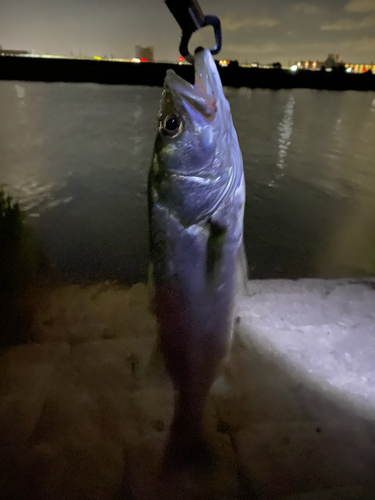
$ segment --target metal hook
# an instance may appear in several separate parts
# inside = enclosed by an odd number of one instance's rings
[[[216,45],[210,49],[212,54],[216,54],[220,52],[222,44],[221,24],[219,19],[215,16],[210,15],[204,16],[204,15],[197,1],[198,0],[164,0],[167,6],[182,29],[182,34],[179,49],[181,55],[189,62],[193,64],[194,62],[194,56],[189,53],[188,45],[193,33],[199,29],[206,26],[212,26],[214,29],[215,39]]]

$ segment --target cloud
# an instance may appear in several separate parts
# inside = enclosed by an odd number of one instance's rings
[[[349,12],[356,12],[363,13],[368,12],[375,11],[375,0],[350,0],[345,6],[345,10]]]
[[[250,55],[255,53],[258,54],[264,54],[276,52],[279,52],[284,49],[279,44],[271,42],[266,42],[259,44],[226,44],[225,49],[232,53]]]
[[[257,44],[253,43],[249,44],[225,44],[225,52],[228,51],[228,59],[234,57],[243,60],[245,55],[248,59],[254,60],[267,58],[271,60],[277,58],[283,60],[306,60],[310,59],[315,60],[325,60],[329,52],[332,52],[332,46],[329,42],[317,41],[310,43],[302,43],[297,46],[294,42],[288,41],[283,43],[269,42],[261,43]],[[375,37],[363,37],[358,39],[350,38],[336,42],[335,45],[335,53],[339,53],[345,61],[357,61],[362,62],[371,61],[375,44]]]
[[[236,31],[242,28],[271,28],[279,24],[279,22],[277,19],[269,17],[245,17],[237,16],[233,14],[229,13],[221,19],[222,26],[229,31]]]
[[[295,5],[294,5],[293,9],[296,11],[301,12],[305,14],[311,15],[315,15],[323,12],[325,10],[324,9],[320,7],[313,4],[305,3],[299,3]]]
[[[331,24],[326,24],[321,26],[320,29],[323,31],[344,31],[360,29],[364,29],[375,25],[375,16],[369,16],[359,20],[351,19],[340,19],[335,22]]]

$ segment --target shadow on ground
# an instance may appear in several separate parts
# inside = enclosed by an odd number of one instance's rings
[[[153,357],[155,345],[155,321],[148,311],[147,289],[142,283],[127,289],[109,285],[59,287],[45,291],[35,315],[32,331],[33,343],[5,349],[0,358],[0,488],[2,499],[69,500],[151,500],[162,498],[229,500],[233,499],[336,500],[362,500],[375,498],[375,430],[371,405],[375,405],[371,392],[367,405],[362,406],[349,398],[343,389],[319,382],[319,362],[314,373],[304,372],[288,361],[291,346],[308,360],[307,335],[328,351],[333,349],[331,340],[323,342],[322,326],[309,331],[297,329],[292,337],[286,335],[287,327],[281,328],[276,338],[285,337],[283,352],[276,350],[270,330],[256,320],[257,306],[269,307],[269,317],[276,315],[272,305],[277,298],[274,292],[270,301],[268,282],[263,282],[252,296],[239,303],[241,320],[237,327],[230,361],[215,383],[208,403],[206,424],[214,452],[211,468],[204,464],[177,472],[169,477],[166,492],[157,480],[173,409],[173,391],[162,365]],[[290,281],[292,287],[301,286],[299,311],[323,285],[307,290],[304,284]],[[336,367],[350,374],[351,366],[336,345]],[[336,307],[333,303],[327,305],[327,295],[323,290],[319,297],[322,307]],[[368,344],[368,356],[374,356],[374,342]],[[355,335],[373,334],[357,327]],[[289,291],[278,291],[280,301]]]

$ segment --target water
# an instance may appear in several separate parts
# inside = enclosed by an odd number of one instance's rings
[[[71,283],[113,279],[132,284],[146,277],[148,240],[146,185],[155,134],[157,109],[161,93],[160,88],[102,86],[90,84],[54,84],[19,82],[0,82],[0,182],[20,203],[34,232],[42,240],[51,264]],[[226,89],[243,154],[247,189],[247,201],[245,219],[245,240],[251,278],[339,277],[375,275],[375,93],[318,91],[303,89],[272,91],[268,90]]]

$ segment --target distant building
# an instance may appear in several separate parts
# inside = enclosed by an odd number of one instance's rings
[[[333,54],[328,54],[328,56],[326,60],[325,60],[323,64],[325,68],[331,68],[331,69],[340,67],[341,66],[345,64],[338,54],[337,55]]]
[[[317,61],[319,60],[313,61],[310,60],[306,61],[302,60],[297,62],[296,64],[299,69],[317,70],[321,70],[323,66],[329,69],[337,68],[341,66],[346,65],[338,54],[328,54],[326,61]]]
[[[248,62],[245,63],[240,65],[243,67],[244,67],[251,68],[249,67],[255,68],[262,67],[262,65],[258,62],[253,62],[249,64]]]
[[[369,71],[371,71],[374,75],[375,73],[375,65],[373,62],[370,64],[359,64],[345,63],[345,67],[347,71],[350,71],[356,73],[363,73]]]
[[[327,60],[323,61],[299,61],[295,63],[298,69],[319,70],[323,67],[326,69],[336,69],[340,68],[345,69],[349,72],[358,73],[363,73],[371,70],[375,75],[375,65],[373,61],[369,64],[361,64],[347,63],[342,60],[339,55],[332,54],[328,54]]]
[[[1,45],[0,46],[0,55],[7,56],[13,56],[26,55],[31,54],[31,51],[23,50],[4,49],[3,49]]]
[[[304,69],[316,71],[320,70],[324,64],[324,62],[315,60],[316,61],[310,61],[312,60],[306,61],[301,60],[303,61],[297,61],[296,65],[298,69]]]
[[[136,53],[136,58],[140,59],[141,61],[154,62],[154,47],[142,47],[138,45],[135,47]]]

